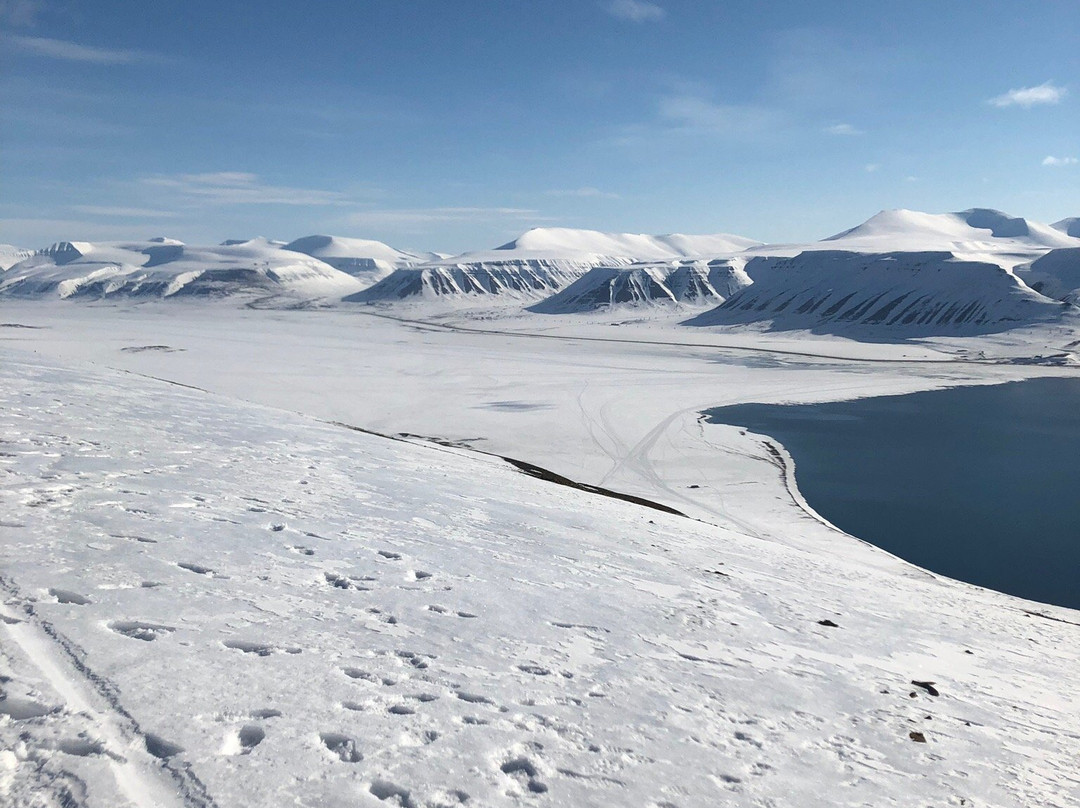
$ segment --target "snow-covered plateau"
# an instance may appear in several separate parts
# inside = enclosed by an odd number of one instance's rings
[[[771,438],[703,420],[704,409],[743,402],[815,402],[1079,374],[1071,240],[1066,230],[968,212],[928,220],[900,215],[908,240],[877,239],[894,221],[805,250],[726,242],[648,241],[544,231],[506,246],[513,261],[558,260],[633,246],[646,253],[580,267],[566,291],[593,266],[638,274],[628,302],[613,300],[621,279],[597,272],[589,295],[554,314],[526,310],[539,296],[478,296],[468,306],[431,295],[370,305],[340,300],[372,282],[265,239],[212,249],[256,252],[266,271],[205,293],[136,295],[160,266],[212,271],[219,254],[169,241],[57,245],[0,275],[0,634],[0,805],[25,806],[653,806],[996,806],[1072,808],[1080,803],[1080,701],[1072,680],[1080,666],[1080,613],[975,587],[928,572],[840,531],[812,511],[795,486],[791,456]],[[989,328],[833,328],[780,316],[688,328],[687,318],[717,313],[676,294],[676,269],[730,303],[774,283],[803,302],[844,282],[866,302],[870,286],[961,298],[1017,317]],[[355,259],[373,243],[316,238],[304,246]],[[469,262],[434,257],[423,269]]]

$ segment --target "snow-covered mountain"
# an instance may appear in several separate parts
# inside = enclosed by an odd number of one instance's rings
[[[1080,247],[1052,250],[1029,265],[1017,269],[1016,274],[1029,286],[1034,290],[1049,297],[1076,305],[1080,305]]]
[[[385,277],[400,267],[420,264],[440,258],[435,254],[418,254],[399,250],[379,241],[323,235],[312,235],[297,239],[285,245],[283,249],[301,253],[318,259],[334,267],[369,283],[373,283]]]
[[[761,244],[750,239],[730,234],[698,235],[671,234],[667,235],[652,235],[621,233],[606,233],[592,230],[563,228],[534,228],[495,250],[500,253],[512,252],[519,255],[547,255],[564,257],[583,256],[631,258],[638,261],[660,261],[678,258],[708,258],[736,253]]]
[[[497,295],[528,301],[542,299],[572,283],[595,267],[624,267],[635,263],[675,261],[681,259],[705,259],[732,255],[759,243],[742,237],[723,234],[698,236],[677,234],[658,236],[614,233],[564,228],[535,228],[516,239],[492,250],[467,253],[414,268],[400,269],[368,290],[350,299],[362,302],[389,301],[415,297],[428,298],[464,295],[468,296]]]
[[[579,313],[617,307],[694,306],[717,305],[751,281],[743,270],[744,261],[736,258],[639,265],[627,267],[596,267],[561,291],[531,307],[529,311],[551,314]]]
[[[0,278],[0,295],[102,298],[110,296],[146,297],[217,296],[232,294],[282,294],[306,297],[340,297],[362,288],[361,282],[317,259],[281,249],[264,238],[207,247],[190,246],[174,240],[161,238],[143,242],[60,242],[11,267]]]
[[[750,260],[745,268],[753,283],[727,299],[722,305],[687,322],[691,325],[706,326],[768,322],[773,329],[807,329],[819,332],[898,337],[992,332],[1060,316],[1064,305],[1034,291],[996,263],[960,259],[951,252],[897,252],[870,254],[844,251],[807,251],[790,258],[771,259],[761,258]]]
[[[12,266],[32,256],[34,251],[5,244],[0,244],[0,271],[6,270]]]
[[[840,249],[863,252],[948,250],[954,252],[976,253],[993,252],[1026,252],[1080,245],[1068,234],[1053,227],[990,209],[975,208],[956,213],[932,214],[908,210],[882,211],[862,224],[823,240],[821,249]]]

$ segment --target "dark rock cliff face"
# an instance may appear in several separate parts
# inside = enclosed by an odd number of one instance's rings
[[[530,308],[533,312],[550,314],[579,313],[620,306],[639,307],[682,304],[689,305],[715,305],[750,282],[737,261],[717,260],[711,262],[697,261],[623,267],[596,267],[563,290]]]
[[[551,294],[576,280],[588,269],[588,265],[567,261],[532,259],[522,259],[503,262],[486,262],[471,264],[444,265],[399,269],[370,288],[346,298],[349,302],[375,302],[427,297],[506,295],[535,300]]]

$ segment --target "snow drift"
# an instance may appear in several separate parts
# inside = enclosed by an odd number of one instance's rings
[[[1035,292],[996,263],[964,260],[949,252],[895,252],[876,254],[816,251],[784,259],[752,259],[745,268],[753,282],[718,307],[687,322],[695,327],[768,322],[774,330],[805,329],[828,333],[853,333],[861,336],[894,337],[987,333],[1053,318],[1062,314],[1063,305]]]

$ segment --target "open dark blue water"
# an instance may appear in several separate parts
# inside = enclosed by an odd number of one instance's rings
[[[1042,602],[1080,608],[1080,378],[1038,379],[1000,385],[964,388],[823,404],[789,406],[750,404],[707,410],[709,421],[741,426],[777,438],[795,458],[798,487],[813,508],[838,527],[919,565],[948,576]]]

